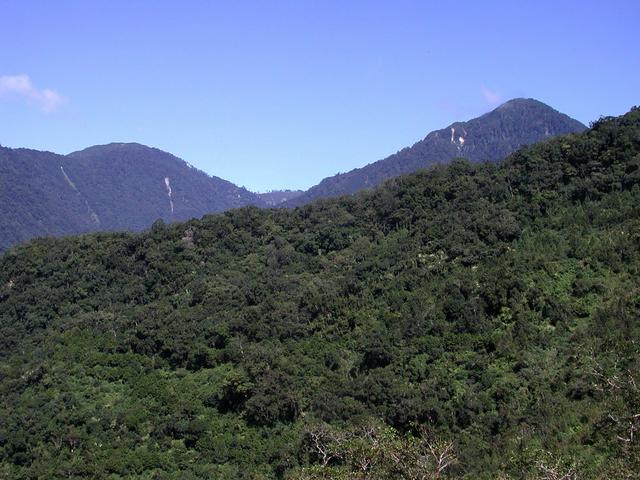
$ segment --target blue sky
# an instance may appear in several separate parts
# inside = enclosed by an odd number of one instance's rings
[[[429,131],[482,114],[510,97],[534,97],[586,123],[603,115],[618,115],[639,103],[640,61],[637,27],[640,15],[639,1],[456,1],[224,1],[60,1],[0,0],[0,145],[33,148],[66,153],[94,144],[133,140],[169,151],[203,170],[257,191],[281,188],[307,188],[327,176],[376,161],[424,137]]]

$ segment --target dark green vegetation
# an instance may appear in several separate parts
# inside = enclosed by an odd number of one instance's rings
[[[552,136],[582,132],[586,127],[581,123],[534,99],[512,99],[489,113],[465,122],[457,122],[441,130],[431,132],[422,140],[384,159],[354,170],[326,178],[300,196],[285,203],[289,206],[299,206],[321,198],[326,198],[349,194],[381,184],[385,180],[404,174],[411,173],[439,163],[446,163],[457,157],[464,157],[473,162],[501,160],[521,146],[532,144]]]
[[[289,210],[262,210],[250,207],[171,226],[159,222],[144,234],[94,234],[65,239],[33,241],[7,252],[0,262],[0,478],[137,478],[141,479],[328,478],[636,478],[640,467],[638,432],[640,425],[640,109],[621,117],[599,120],[591,130],[522,149],[500,164],[457,162],[393,180],[375,191]],[[448,465],[438,474],[438,457]]]
[[[137,144],[112,144],[92,147],[66,156],[26,149],[12,149],[0,147],[0,252],[9,246],[34,237],[67,235],[98,230],[142,230],[149,227],[158,217],[167,221],[188,219],[247,205],[265,205],[258,196],[225,180],[209,176],[169,153]]]

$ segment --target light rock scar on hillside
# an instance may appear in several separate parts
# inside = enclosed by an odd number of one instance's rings
[[[62,166],[60,166],[61,171],[65,180],[72,189],[80,196],[84,203],[87,209],[87,212],[94,223],[99,226],[100,224],[100,220],[98,216],[95,212],[91,207],[88,201],[82,194],[78,189],[74,183],[69,177]]]

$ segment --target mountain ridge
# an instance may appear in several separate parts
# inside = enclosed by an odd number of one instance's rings
[[[103,145],[97,145],[65,155],[23,148],[15,149],[0,147],[0,197],[3,201],[0,211],[0,250],[16,243],[38,236],[59,236],[100,230],[109,231],[125,230],[138,231],[149,227],[158,218],[166,222],[185,220],[250,204],[261,206],[266,205],[257,195],[218,177],[209,175],[176,156],[162,150],[137,143],[112,143]]]
[[[455,122],[444,128],[430,132],[421,140],[385,158],[361,167],[323,179],[320,183],[307,190],[304,194],[282,204],[286,207],[293,207],[305,204],[317,199],[352,194],[359,190],[373,187],[390,178],[415,171],[439,163],[445,163],[457,157],[463,157],[475,162],[500,160],[518,148],[557,135],[583,132],[587,126],[572,118],[535,99],[515,98],[478,117],[462,122]]]
[[[179,157],[159,149],[134,142],[116,142],[88,147],[65,155],[25,148],[0,147],[0,251],[15,243],[39,236],[58,236],[92,231],[143,230],[159,219],[167,222],[190,219],[248,205],[263,207],[295,207],[318,199],[349,194],[378,185],[388,179],[460,157],[467,157],[472,161],[499,160],[520,146],[561,134],[582,131],[586,126],[538,101],[531,99],[513,99],[477,118],[464,122],[455,122],[444,129],[433,131],[423,139],[380,161],[325,179],[305,192],[285,190],[258,194],[200,170]]]

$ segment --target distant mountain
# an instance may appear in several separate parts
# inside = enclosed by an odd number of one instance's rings
[[[124,230],[135,231],[150,227],[155,220],[184,220],[247,205],[267,206],[258,196],[225,180],[208,175],[167,152],[133,143],[115,143],[107,145],[96,146],[64,156],[53,153],[24,149],[0,148],[0,250],[19,242],[38,236],[56,236],[101,230]]]
[[[269,207],[277,206],[278,205],[289,200],[296,198],[305,192],[301,190],[274,190],[269,192],[261,193],[256,194],[265,202],[265,204]]]
[[[116,143],[92,147],[66,155],[23,149],[0,148],[0,251],[11,245],[38,236],[58,236],[93,231],[125,230],[136,231],[147,228],[157,219],[168,221],[189,219],[247,205],[266,207],[280,206],[291,207],[308,203],[320,198],[339,196],[375,186],[387,179],[418,170],[437,163],[445,163],[456,157],[465,157],[474,162],[501,159],[522,145],[531,144],[552,136],[583,131],[586,126],[538,101],[530,99],[515,99],[480,117],[466,122],[457,122],[442,130],[434,131],[412,146],[382,160],[352,171],[327,178],[306,192],[285,190],[256,194],[222,179],[209,176],[169,153],[135,143]]]
[[[454,123],[444,129],[431,132],[422,140],[384,159],[350,171],[326,178],[303,194],[283,204],[288,207],[300,206],[320,198],[333,197],[352,193],[375,186],[390,178],[413,172],[437,163],[445,163],[457,157],[463,157],[475,162],[500,160],[518,148],[557,135],[582,132],[586,129],[585,125],[537,100],[517,98],[507,102],[488,113],[472,120]]]

